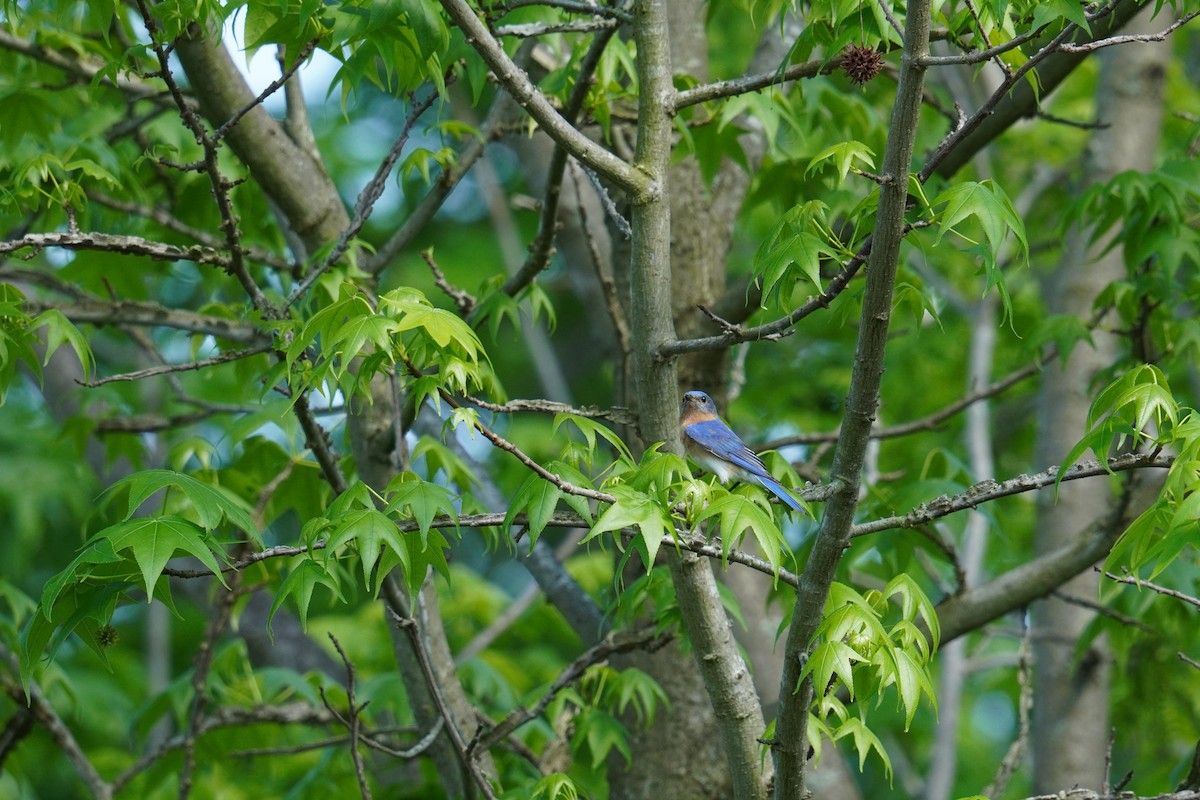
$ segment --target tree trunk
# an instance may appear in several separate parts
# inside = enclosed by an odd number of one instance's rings
[[[1108,715],[1109,655],[1102,638],[1094,641],[1084,653],[1076,655],[1076,642],[1094,612],[1053,597],[1038,603],[1033,609],[1034,707],[1032,742],[1035,792],[1052,792],[1076,786],[1101,789],[1109,729]],[[1085,161],[1085,173],[1089,182],[1105,182],[1121,171],[1151,169],[1161,128],[1165,66],[1170,47],[1156,44],[1114,47],[1102,55],[1097,98],[1098,120],[1105,125],[1094,132]],[[1062,369],[1048,369],[1042,389],[1039,416],[1038,463],[1057,464],[1084,433],[1092,382],[1098,371],[1117,360],[1121,344],[1117,336],[1097,330],[1094,348],[1080,343]],[[1095,297],[1109,284],[1126,276],[1120,247],[1094,259],[1089,253],[1102,251],[1102,242],[1089,249],[1086,231],[1076,231],[1070,238],[1067,256],[1049,291],[1054,312],[1089,317]],[[1057,503],[1049,493],[1041,496],[1035,546],[1038,555],[1064,545],[1100,525],[1112,498],[1109,485],[1103,481],[1081,481],[1062,485]],[[1097,575],[1087,571],[1068,582],[1060,590],[1063,595],[1092,599],[1097,593]],[[1150,23],[1145,11],[1129,26],[1128,33],[1147,32]]]

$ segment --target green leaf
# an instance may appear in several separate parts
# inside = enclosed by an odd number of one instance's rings
[[[558,500],[563,494],[559,487],[535,474],[531,474],[518,491],[510,504],[504,520],[504,528],[509,529],[514,523],[516,516],[523,512],[528,516],[528,532],[531,548],[547,525],[557,507]]]
[[[593,769],[599,768],[606,760],[613,749],[619,752],[625,757],[627,766],[632,763],[632,753],[629,747],[627,732],[621,722],[613,716],[601,710],[593,708],[584,711],[575,719],[576,731],[572,741],[581,744],[585,744],[591,756],[591,765]]]
[[[131,519],[114,525],[95,534],[92,541],[106,540],[116,553],[128,552],[140,569],[147,597],[152,597],[159,578],[168,561],[181,552],[194,557],[206,567],[226,586],[224,577],[210,547],[208,532],[194,522],[175,516],[168,515],[163,517]]]
[[[294,595],[302,627],[307,631],[307,616],[314,589],[318,586],[326,586],[340,601],[342,598],[339,583],[334,572],[312,558],[302,557],[278,590],[269,613],[267,626],[270,633],[272,619],[287,597]]]
[[[658,549],[664,537],[669,534],[674,535],[674,525],[669,515],[660,504],[646,495],[628,487],[617,485],[610,490],[617,501],[603,512],[583,541],[588,541],[606,532],[635,527],[640,531],[640,539],[644,546],[643,556],[646,569],[653,568]]]
[[[719,521],[723,556],[727,556],[729,549],[739,544],[747,531],[751,531],[774,571],[776,585],[781,564],[784,539],[770,513],[748,497],[735,493],[727,493],[711,501],[697,516],[697,521],[717,517]]]
[[[835,163],[841,179],[845,180],[850,170],[856,162],[861,162],[867,170],[875,169],[874,153],[868,146],[861,142],[851,140],[832,145],[819,153],[810,160],[805,172],[806,176],[818,171],[818,167],[831,160]]]
[[[386,512],[403,518],[411,518],[417,522],[422,543],[427,541],[430,529],[435,519],[440,516],[450,517],[457,524],[457,512],[454,505],[454,496],[449,490],[436,484],[424,481],[409,471],[398,475],[389,484],[383,493],[388,501]]]
[[[892,768],[886,752],[877,736],[866,725],[860,718],[852,717],[845,721],[834,730],[831,738],[836,741],[848,736],[852,738],[859,757],[859,767],[861,772],[865,765],[865,761],[872,749],[876,752],[883,763],[888,781],[892,780]]]
[[[563,773],[555,772],[546,775],[537,781],[532,790],[529,800],[577,800],[581,796],[580,791],[568,775]],[[524,797],[524,790],[518,790],[518,794],[512,796],[515,798]]]
[[[627,446],[617,434],[602,423],[590,418],[568,413],[560,413],[555,415],[552,430],[556,434],[564,422],[569,422],[577,428],[584,436],[588,446],[589,453],[594,452],[597,438],[602,438],[609,443],[620,456],[630,461],[634,460]]]
[[[385,546],[397,553],[402,553],[404,549],[401,540],[401,535],[394,521],[382,512],[372,508],[354,510],[335,520],[336,527],[330,535],[325,550],[325,554],[331,554],[352,541],[356,544],[362,566],[364,585],[369,588],[374,585],[371,580],[372,572],[380,554],[381,548]]]
[[[905,710],[905,722],[904,731],[908,731],[918,707],[921,692],[925,692],[936,709],[936,695],[927,669],[907,650],[899,648],[893,651],[895,668],[893,675],[900,697],[900,701]]]
[[[89,380],[95,369],[95,360],[87,340],[79,329],[73,324],[57,309],[48,309],[34,318],[30,324],[31,329],[46,328],[43,366],[47,365],[52,356],[64,342],[70,345],[82,367],[84,379]]]
[[[186,474],[164,469],[156,469],[137,472],[114,483],[102,496],[102,502],[107,502],[121,489],[128,488],[128,503],[124,518],[128,520],[152,495],[170,487],[178,488],[189,501],[186,508],[195,513],[197,522],[207,531],[215,530],[224,519],[250,536],[257,545],[262,546],[261,536],[251,516],[248,504],[224,488],[203,482]]]
[[[815,691],[820,695],[827,692],[831,679],[836,675],[838,679],[847,689],[850,699],[854,699],[853,663],[867,661],[847,644],[839,640],[821,642],[813,651],[806,662],[800,676],[801,681],[807,674],[812,676]]]

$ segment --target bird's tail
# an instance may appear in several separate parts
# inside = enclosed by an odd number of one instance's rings
[[[771,478],[755,476],[762,485],[774,494],[784,503],[797,512],[808,516],[808,513],[797,498],[786,488],[781,484]]]

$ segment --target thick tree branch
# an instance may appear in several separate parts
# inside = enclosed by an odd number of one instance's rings
[[[850,537],[867,446],[878,405],[900,244],[905,231],[904,216],[910,167],[921,108],[925,68],[921,64],[929,49],[930,7],[928,0],[909,2],[899,81],[883,163],[883,173],[889,180],[880,187],[880,195],[850,389],[831,472],[831,484],[841,489],[830,498],[800,585],[786,642],[785,663],[780,687],[781,709],[772,746],[776,767],[776,797],[785,800],[806,795],[808,718],[813,692],[810,678],[802,681],[800,673],[811,646],[837,566]]]

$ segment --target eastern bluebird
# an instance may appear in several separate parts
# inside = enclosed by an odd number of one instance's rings
[[[797,512],[806,513],[798,499],[771,476],[763,463],[719,417],[713,400],[706,392],[692,390],[685,393],[682,398],[680,425],[681,436],[687,452],[693,459],[711,471],[724,483],[735,477],[745,481],[749,480],[760,484]]]

